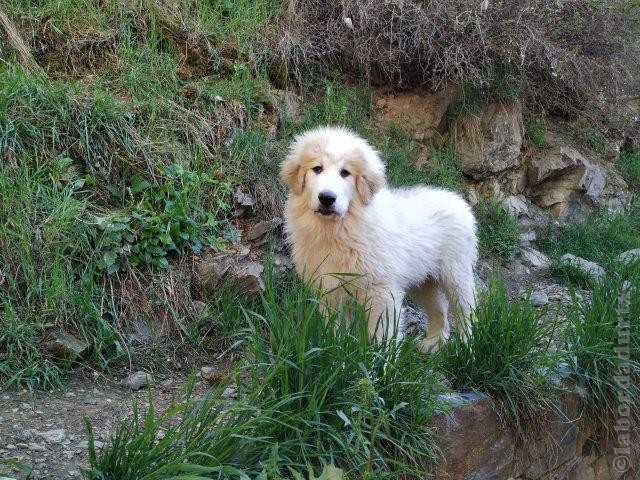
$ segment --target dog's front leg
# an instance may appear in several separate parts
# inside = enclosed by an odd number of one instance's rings
[[[399,289],[387,288],[380,288],[369,292],[370,297],[369,301],[370,305],[368,319],[368,330],[370,337],[382,342],[395,338],[401,341],[402,333],[399,328],[399,321],[404,294]]]

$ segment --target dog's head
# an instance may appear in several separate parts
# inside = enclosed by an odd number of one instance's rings
[[[299,197],[307,206],[321,218],[332,219],[342,218],[353,205],[366,205],[385,184],[385,172],[384,165],[377,153],[364,139],[343,128],[321,127],[306,132],[296,137],[290,148],[289,153],[281,166],[280,176],[290,189],[293,196]]]

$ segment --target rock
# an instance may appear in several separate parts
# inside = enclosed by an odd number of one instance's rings
[[[42,439],[48,443],[61,443],[66,437],[66,433],[65,429],[55,429],[51,430],[42,432],[36,432],[36,435],[40,436]]]
[[[201,301],[194,301],[192,305],[193,309],[196,314],[196,315],[200,315],[203,313],[206,308],[207,304],[205,302]]]
[[[143,371],[139,371],[129,375],[126,379],[123,380],[122,384],[126,387],[132,390],[136,391],[144,387],[149,385],[152,381],[152,377],[147,373]]]
[[[407,305],[402,307],[400,318],[400,328],[405,334],[412,333],[423,333],[427,331],[428,321],[425,313],[409,305]]]
[[[567,253],[560,257],[560,262],[572,265],[589,274],[597,280],[601,279],[605,274],[605,270],[601,266],[594,262],[589,261],[571,254]]]
[[[531,230],[530,231],[524,232],[520,234],[519,235],[519,244],[522,246],[527,247],[529,246],[531,242],[535,241],[537,239],[537,235],[535,231]]]
[[[73,359],[83,354],[89,349],[89,344],[58,328],[54,327],[47,331],[52,339],[44,344],[44,347],[55,357],[61,359]]]
[[[84,450],[88,449],[89,444],[90,443],[86,440],[81,442],[75,447]],[[104,442],[98,441],[99,440],[94,440],[94,446],[97,448],[101,448],[104,446]]]
[[[213,385],[217,385],[228,376],[227,372],[221,371],[220,370],[210,366],[203,366],[200,370],[200,375],[203,381]]]
[[[229,385],[224,391],[222,394],[222,398],[229,399],[233,399],[237,398],[237,387],[234,385]]]
[[[617,261],[622,263],[627,264],[637,261],[640,261],[640,248],[635,248],[622,253],[617,257]]]
[[[495,102],[485,107],[478,117],[474,116],[467,116],[459,119],[456,123],[454,135],[456,149],[460,157],[462,171],[476,179],[481,179],[516,166],[519,162],[523,133],[522,109],[518,103],[506,104]]]
[[[235,192],[233,197],[235,205],[234,216],[241,216],[247,214],[252,214],[255,206],[255,202],[254,198],[250,195],[245,193],[239,186]]]
[[[530,248],[528,249],[522,249],[521,254],[522,260],[524,264],[533,268],[548,268],[551,263],[550,259],[543,253],[534,249]]]
[[[274,266],[280,271],[285,271],[290,270],[293,266],[293,262],[291,258],[287,255],[279,253],[274,256]]]
[[[257,262],[249,260],[244,260],[236,264],[232,265],[229,271],[230,280],[232,284],[238,287],[240,291],[247,294],[254,295],[264,290],[265,286],[262,278],[262,274],[264,269],[263,265]]]
[[[214,292],[222,283],[225,276],[233,264],[238,262],[245,258],[250,252],[248,249],[244,250],[241,245],[238,249],[222,252],[218,252],[212,249],[204,250],[202,254],[196,258],[192,272],[192,280],[193,286],[205,296],[207,296]]]
[[[171,391],[174,387],[174,383],[173,379],[167,379],[160,384],[160,388],[163,392],[167,392]]]
[[[585,164],[587,161],[585,157],[572,147],[568,146],[561,146],[551,149],[545,149],[530,159],[528,163],[527,174],[529,185],[537,185],[545,181],[559,176],[563,173]]]
[[[515,460],[515,442],[510,430],[495,413],[490,400],[483,397],[477,398],[470,396],[467,403],[456,407],[449,414],[443,413],[437,414],[433,422],[435,432],[442,441],[443,460],[436,474],[435,479],[493,479],[508,478],[514,470]]]
[[[42,445],[35,443],[34,444],[33,442],[28,444],[28,449],[32,451],[43,452],[47,451],[47,448]]]
[[[526,199],[523,195],[513,195],[506,197],[503,201],[503,203],[509,212],[517,218],[522,215],[526,215],[528,213],[529,209]]]
[[[282,218],[276,217],[271,220],[259,222],[250,227],[246,235],[246,239],[249,241],[255,240],[272,231],[278,227],[282,224]]]
[[[536,308],[544,306],[548,304],[549,302],[549,298],[547,294],[543,291],[533,291],[530,297],[531,304]]]

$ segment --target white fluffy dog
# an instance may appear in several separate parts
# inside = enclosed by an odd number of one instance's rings
[[[429,328],[419,348],[427,352],[449,336],[448,305],[452,304],[460,308],[462,323],[467,321],[475,305],[474,267],[477,257],[476,223],[469,205],[455,193],[423,186],[393,190],[386,188],[385,167],[378,154],[364,139],[343,128],[323,127],[308,131],[296,137],[281,167],[281,177],[291,190],[286,206],[285,217],[286,227],[296,269],[306,280],[320,285],[331,303],[335,305],[349,296],[367,302],[369,307],[368,331],[380,340],[394,334],[404,295],[408,293],[427,312]],[[344,274],[357,274],[345,282]]]

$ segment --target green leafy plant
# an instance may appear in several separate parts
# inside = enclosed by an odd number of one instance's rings
[[[621,154],[618,163],[618,168],[626,181],[631,188],[640,193],[640,149],[633,152],[625,152]]]
[[[121,212],[98,218],[96,223],[101,233],[98,244],[99,261],[98,266],[109,273],[113,273],[128,266],[134,267],[144,265],[167,268],[169,264],[167,256],[171,252],[180,252],[186,250],[198,253],[203,245],[220,246],[218,211],[203,211],[201,200],[205,192],[214,190],[217,199],[215,207],[219,210],[227,209],[227,205],[224,200],[230,189],[229,184],[221,182],[205,173],[200,173],[184,170],[179,164],[163,168],[163,181],[155,186],[140,177],[134,176],[126,193],[113,188],[111,192],[120,197],[128,196],[133,206],[129,211]]]

